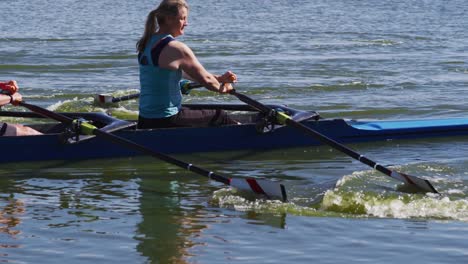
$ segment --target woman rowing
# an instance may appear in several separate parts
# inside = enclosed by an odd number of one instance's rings
[[[6,82],[0,82],[0,107],[10,103],[16,105],[23,100],[21,94],[17,92],[19,88],[16,81],[12,80]],[[17,124],[15,124],[0,122],[0,136],[15,136],[36,135],[40,135],[41,133],[29,127]]]
[[[231,83],[237,82],[237,76],[230,71],[218,76],[207,71],[198,60],[191,49],[186,45],[174,38],[184,34],[184,30],[188,23],[188,6],[185,0],[163,0],[157,8],[149,13],[147,19],[143,36],[136,44],[140,71],[140,98],[138,128],[178,127],[183,126],[214,126],[238,123],[230,119],[224,111],[211,109],[195,110],[182,107],[182,96],[179,85],[182,77],[202,84],[209,90],[221,93],[227,93],[233,89]]]

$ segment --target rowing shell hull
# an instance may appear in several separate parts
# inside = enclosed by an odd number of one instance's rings
[[[162,153],[173,154],[246,150],[262,151],[276,149],[313,146],[320,145],[318,141],[290,127],[281,127],[269,133],[258,133],[252,124],[210,128],[181,128],[142,130],[135,130],[129,129],[116,132],[115,134]],[[362,122],[337,119],[335,120],[305,121],[304,124],[341,143],[352,143],[401,139],[408,139],[468,135],[468,119],[446,119]],[[26,161],[63,160],[75,160],[125,157],[138,155],[140,153],[96,137],[74,144],[61,144],[58,133],[38,136],[10,137],[0,137],[0,144],[7,155],[2,155],[1,163]]]

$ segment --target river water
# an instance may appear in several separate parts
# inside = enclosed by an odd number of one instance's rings
[[[287,203],[248,198],[191,173],[148,157],[71,162],[60,161],[0,165],[0,262],[19,263],[301,263],[466,263],[468,259],[468,137],[434,139],[395,141],[351,145],[354,149],[387,166],[431,180],[442,195],[404,193],[395,188],[396,182],[328,147],[293,149],[251,153],[192,154],[177,157],[211,170],[236,177],[259,176],[283,180],[291,200]],[[286,104],[291,107],[318,111],[325,118],[400,119],[466,116],[468,93],[468,6],[463,0],[369,0],[303,1],[299,0],[239,1],[193,0],[190,4],[189,26],[180,40],[190,46],[208,70],[218,74],[231,69],[239,75],[237,90],[265,103]],[[136,117],[137,101],[130,101],[112,109],[102,109],[91,102],[95,93],[127,94],[138,90],[138,77],[135,44],[142,32],[146,15],[158,2],[154,1],[92,0],[0,0],[0,80],[17,79],[25,100],[53,110],[68,111],[111,111],[118,117]],[[184,101],[192,103],[239,103],[235,97],[194,90]]]

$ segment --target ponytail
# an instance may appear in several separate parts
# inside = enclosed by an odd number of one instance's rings
[[[156,19],[157,9],[153,10],[148,14],[145,26],[145,28],[143,36],[137,41],[136,46],[138,52],[143,52],[145,48],[146,44],[154,33],[156,33],[157,29],[157,23]]]

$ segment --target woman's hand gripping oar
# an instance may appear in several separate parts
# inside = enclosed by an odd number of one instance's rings
[[[194,165],[177,159],[165,154],[153,150],[126,139],[101,130],[89,123],[85,122],[79,122],[62,114],[56,113],[41,107],[23,102],[18,104],[32,111],[44,116],[69,125],[78,123],[83,134],[90,135],[94,135],[129,148],[154,157],[206,177],[233,187],[239,190],[245,191],[257,194],[263,195],[269,199],[279,199],[283,201],[287,201],[286,191],[284,185],[270,180],[253,178],[228,178]]]
[[[234,89],[230,93],[242,101],[268,116],[274,116],[276,122],[293,127],[306,134],[310,135],[323,143],[328,145],[361,162],[388,176],[403,182],[410,187],[415,187],[417,190],[427,192],[438,193],[437,191],[429,181],[420,178],[395,171],[381,165],[345,146],[309,127],[292,119],[284,113],[275,110],[243,94],[237,93]]]

